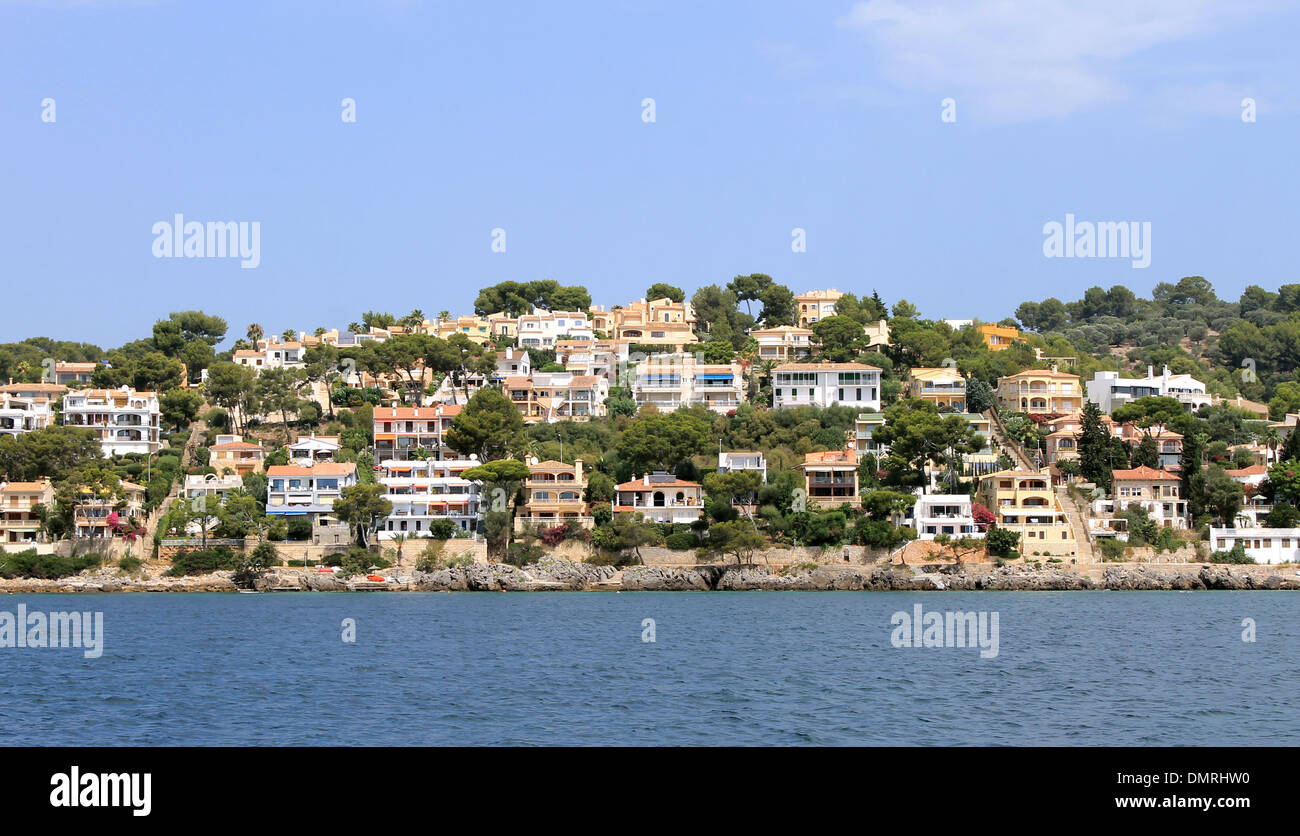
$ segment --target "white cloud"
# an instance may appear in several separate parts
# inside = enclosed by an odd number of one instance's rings
[[[1124,99],[1134,91],[1124,78],[1124,60],[1153,48],[1217,32],[1250,17],[1260,4],[1242,0],[921,0],[906,3],[895,0],[866,0],[856,3],[838,25],[862,33],[873,46],[883,76],[900,86],[958,98],[964,115],[997,121],[1019,121],[1057,117]]]

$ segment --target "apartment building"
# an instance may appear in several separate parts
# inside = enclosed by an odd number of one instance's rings
[[[1112,495],[1092,502],[1093,518],[1107,518],[1103,527],[1119,532],[1125,531],[1125,521],[1114,516],[1134,506],[1146,510],[1157,526],[1178,529],[1187,529],[1187,501],[1181,497],[1181,480],[1179,476],[1161,469],[1140,466],[1132,469],[1118,469],[1113,471]]]
[[[908,396],[933,403],[941,410],[964,412],[966,407],[966,380],[955,367],[917,367],[909,371]]]
[[[880,381],[881,371],[878,367],[859,363],[788,363],[776,367],[773,372],[773,395],[775,408],[812,405],[823,407],[838,405],[880,411]]]
[[[332,506],[341,495],[343,489],[358,484],[357,464],[353,463],[321,462],[311,466],[295,465],[275,465],[267,468],[268,481],[266,511],[269,516],[292,516],[309,515],[315,528],[334,527],[339,523],[332,515]]]
[[[572,522],[591,529],[595,523],[584,498],[587,482],[580,459],[571,464],[552,460],[540,462],[534,457],[528,464],[530,475],[523,487],[524,502],[515,520],[516,531],[527,527],[550,528]]]
[[[1014,412],[1067,415],[1078,414],[1082,408],[1082,393],[1079,376],[1060,372],[1055,364],[1048,370],[1032,369],[998,379],[998,405],[1004,410]]]
[[[750,330],[750,335],[758,344],[758,357],[760,361],[768,361],[780,364],[802,360],[811,355],[813,330],[794,326],[779,326],[770,328]]]
[[[62,415],[63,425],[93,430],[98,434],[105,456],[132,454],[151,454],[160,449],[160,412],[158,396],[153,392],[138,392],[125,386],[116,390],[93,389],[69,391],[64,395]]]
[[[18,397],[5,392],[0,392],[0,434],[16,436],[54,425],[55,415],[51,401],[45,397]]]
[[[680,352],[688,345],[699,342],[694,332],[695,314],[689,301],[675,302],[667,298],[649,300],[644,299],[606,311],[600,306],[591,306],[590,313],[593,330],[601,332],[610,338],[636,344],[658,346]]]
[[[999,351],[1007,349],[1015,342],[1020,340],[1020,332],[1015,327],[992,324],[982,324],[977,329],[981,335],[987,348],[991,351]]]
[[[431,525],[438,520],[450,520],[463,533],[475,533],[479,527],[482,498],[480,484],[462,478],[464,472],[480,464],[476,456],[465,459],[386,460],[381,462],[381,474],[377,481],[385,488],[387,498],[393,505],[393,510],[378,532],[378,538],[385,541],[401,534],[410,537],[428,537]]]
[[[1121,378],[1118,371],[1098,371],[1086,386],[1088,400],[1098,405],[1102,412],[1111,413],[1117,408],[1143,397],[1170,397],[1176,399],[1189,411],[1194,411],[1212,402],[1212,397],[1207,393],[1206,384],[1186,374],[1173,375],[1167,364],[1160,375],[1153,374],[1153,366],[1148,366],[1145,378]]]
[[[842,504],[859,505],[861,501],[859,495],[858,468],[856,447],[849,446],[842,450],[806,453],[804,462],[796,467],[803,472],[808,502],[824,507],[837,507]]]
[[[456,404],[438,404],[428,407],[376,407],[373,412],[373,434],[376,460],[389,459],[403,461],[417,457],[437,460],[454,459],[459,456],[446,445],[446,438],[455,417],[464,407]]]
[[[616,495],[612,503],[613,513],[641,513],[647,521],[662,523],[690,523],[700,519],[703,514],[703,488],[701,484],[677,478],[674,474],[662,472],[648,473],[616,486]]]
[[[807,328],[824,318],[835,315],[835,305],[844,294],[835,289],[828,290],[813,290],[795,296],[797,320],[796,324],[802,328]]]
[[[703,363],[691,354],[656,354],[637,364],[631,384],[632,394],[639,408],[650,404],[662,412],[671,412],[683,406],[701,405],[722,414],[735,410],[746,398],[742,366],[737,362],[724,365]]]
[[[32,482],[0,482],[0,544],[35,544],[45,540],[36,511],[38,505],[54,511],[55,492],[48,477]]]
[[[209,465],[220,475],[228,471],[242,477],[249,473],[262,472],[265,456],[264,450],[260,445],[244,441],[242,436],[235,434],[219,434],[214,439],[215,443],[209,447]]]
[[[561,421],[586,421],[593,417],[603,417],[606,413],[609,385],[608,379],[591,375],[575,375],[568,372],[535,372],[529,377],[510,377],[503,382],[503,392],[519,410],[525,424],[550,423]]]
[[[77,538],[97,538],[113,536],[116,529],[133,519],[143,523],[146,488],[123,480],[119,484],[121,494],[87,495],[73,507],[73,536]]]
[[[1050,475],[1047,471],[1003,470],[981,477],[978,498],[995,515],[998,527],[1021,533],[1020,550],[1021,554],[1031,554],[1036,551],[1054,554],[1073,554],[1077,546],[1075,535],[1052,487]]]
[[[594,339],[593,329],[586,313],[569,311],[549,311],[535,307],[533,312],[519,317],[517,323],[517,345],[523,348],[554,348],[558,340],[562,338],[587,341]]]

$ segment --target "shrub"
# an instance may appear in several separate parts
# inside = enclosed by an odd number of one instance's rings
[[[456,523],[451,520],[445,519],[437,519],[430,522],[429,527],[429,537],[436,540],[446,540],[455,537],[459,528]]]
[[[1253,564],[1256,562],[1253,558],[1246,554],[1242,541],[1236,541],[1231,549],[1226,551],[1216,551],[1209,558],[1211,563],[1226,564]]]
[[[994,556],[1014,559],[1013,554],[1019,543],[1020,533],[1006,529],[993,527],[986,533],[986,546],[989,554]]]
[[[519,567],[536,563],[546,553],[538,545],[515,542],[511,545],[506,556],[506,563]]]
[[[87,569],[101,565],[102,557],[96,553],[77,557],[64,557],[56,555],[38,555],[35,549],[16,553],[0,554],[0,578],[19,578],[56,579],[75,574]]]
[[[346,576],[358,574],[365,574],[373,566],[379,569],[389,568],[392,564],[380,555],[375,554],[364,548],[355,545],[342,555],[336,554],[331,556],[339,559],[339,563],[329,565],[338,565],[342,570],[341,575]]]
[[[212,548],[181,552],[173,560],[173,564],[166,574],[173,577],[197,575],[226,570],[237,570],[242,562],[241,556],[226,547],[216,547]]]
[[[687,532],[674,532],[666,537],[664,542],[666,547],[673,550],[693,550],[699,546],[699,541],[694,534]]]
[[[136,571],[142,566],[142,562],[139,558],[129,555],[122,557],[118,562],[118,568],[127,571]]]

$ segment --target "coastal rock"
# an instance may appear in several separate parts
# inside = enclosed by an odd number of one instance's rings
[[[346,591],[347,587],[334,573],[317,572],[309,572],[300,576],[307,589],[311,591]]]
[[[612,578],[616,570],[610,566],[600,566],[584,563],[577,563],[549,556],[542,558],[536,563],[524,567],[525,573],[537,581],[550,584],[557,584],[567,589],[576,590],[586,589],[592,585]]]
[[[680,567],[634,566],[623,569],[623,589],[633,591],[673,591],[708,590],[712,588],[709,579],[695,567]]]

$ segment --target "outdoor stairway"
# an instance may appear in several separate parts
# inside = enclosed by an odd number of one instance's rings
[[[996,409],[991,409],[982,414],[990,420],[990,429],[993,440],[999,449],[1013,459],[1016,469],[1034,471],[1039,470],[1023,446],[1009,437]]]
[[[1096,555],[1092,545],[1086,518],[1065,486],[1057,486],[1056,491],[1058,500],[1066,516],[1078,547],[1078,560],[1082,563],[1091,563],[1096,562]]]

